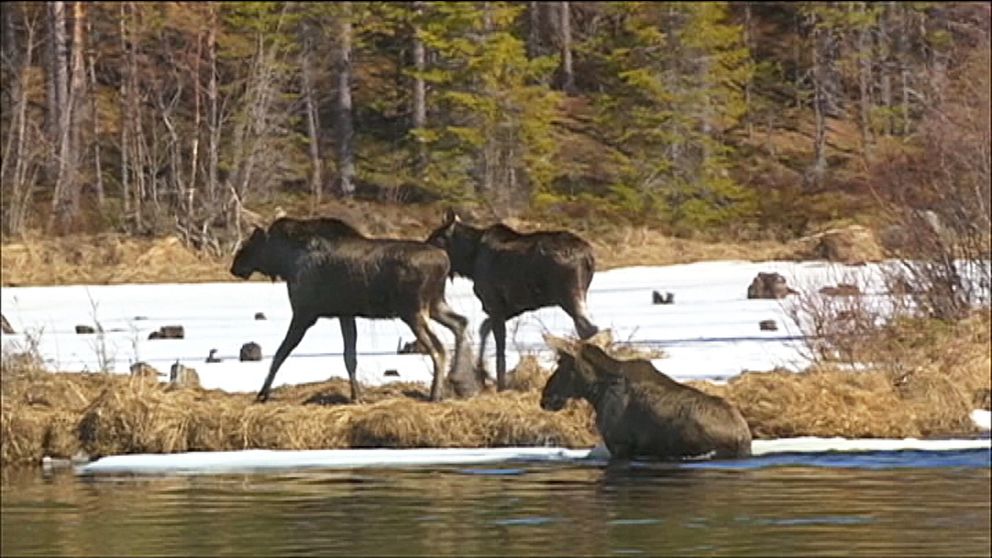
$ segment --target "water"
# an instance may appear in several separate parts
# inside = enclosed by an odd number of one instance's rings
[[[857,454],[771,455],[742,461],[695,463],[683,466],[642,463],[507,464],[484,466],[310,471],[297,473],[143,477],[127,476],[79,477],[69,471],[5,470],[2,488],[2,555],[11,555],[484,555],[722,555],[745,556],[816,555],[990,556],[990,462],[988,450],[876,452]]]

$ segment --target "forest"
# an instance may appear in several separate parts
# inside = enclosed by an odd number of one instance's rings
[[[973,231],[988,231],[990,12],[989,3],[885,2],[364,2],[340,3],[275,2],[6,2],[2,4],[2,119],[2,232],[6,241],[33,230],[51,236],[106,231],[149,236],[180,233],[188,244],[221,252],[241,235],[243,211],[274,202],[316,215],[327,201],[352,199],[392,205],[443,204],[482,207],[498,218],[523,215],[549,222],[592,220],[652,227],[670,234],[743,239],[794,238],[828,222],[859,220],[877,227],[908,211]]]
[[[974,410],[989,410],[992,195],[990,120],[992,4],[983,2],[72,2],[0,2],[0,276],[5,304],[0,463],[40,463],[50,457],[262,448],[562,446],[587,447],[599,439],[591,406],[555,414],[540,409],[541,390],[550,374],[533,355],[519,361],[509,391],[428,406],[406,388],[373,388],[367,405],[337,405],[345,391],[335,380],[282,387],[273,404],[255,405],[251,396],[208,381],[243,381],[256,368],[218,368],[215,352],[237,367],[237,344],[247,341],[271,354],[290,309],[282,295],[244,296],[275,284],[233,285],[232,258],[253,230],[279,216],[345,218],[368,236],[426,239],[450,207],[475,226],[502,221],[518,230],[569,229],[592,245],[600,285],[617,271],[645,278],[607,285],[598,320],[632,328],[614,347],[632,358],[662,358],[652,344],[676,351],[687,340],[711,343],[713,354],[689,353],[687,370],[718,353],[735,374],[716,383],[695,375],[694,386],[737,405],[755,437],[947,438],[976,435]],[[766,359],[774,342],[798,340],[811,364],[806,373],[745,368],[751,340]],[[116,352],[111,335],[130,344],[135,374],[75,374],[82,366],[57,364],[73,343],[96,354],[97,369],[110,371]],[[829,286],[766,273],[782,263],[833,274],[833,264],[881,277],[870,284],[831,275]],[[178,387],[136,364],[162,361],[197,365],[209,389]],[[391,336],[361,361],[386,356],[371,378],[411,381],[396,361],[406,341]],[[147,329],[189,316],[195,351],[184,353]],[[755,272],[781,291],[754,301],[745,280]],[[464,304],[477,301],[465,283],[451,283]],[[328,377],[320,361],[306,360],[299,370]],[[33,286],[68,285],[63,299]],[[89,293],[109,286],[104,307]],[[89,314],[73,313],[85,290]],[[310,356],[328,356],[326,335]],[[42,353],[42,339],[55,347],[56,361]],[[275,324],[272,341],[254,336]],[[195,322],[220,324],[214,336]],[[360,338],[367,352],[377,330]]]

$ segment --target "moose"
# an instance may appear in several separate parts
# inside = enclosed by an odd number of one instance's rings
[[[523,313],[545,307],[560,306],[573,320],[576,331],[582,339],[597,334],[598,329],[589,319],[586,306],[586,295],[595,271],[595,260],[591,244],[569,231],[543,231],[526,234],[518,232],[503,224],[496,224],[486,228],[477,228],[462,222],[459,216],[449,207],[441,226],[429,235],[426,243],[445,249],[451,261],[451,275],[461,275],[473,281],[473,289],[487,315],[480,328],[480,343],[478,369],[482,369],[487,337],[491,331],[495,340],[497,356],[497,390],[506,389],[506,367],[505,356],[506,322]]]
[[[678,460],[701,457],[726,458],[743,458],[751,455],[751,434],[748,424],[737,409],[724,400],[677,382],[655,368],[648,359],[618,360],[607,354],[602,347],[609,343],[608,330],[588,340],[576,342],[545,335],[545,341],[558,352],[558,365],[543,389],[540,405],[543,410],[559,411],[570,398],[584,398],[594,407],[597,427],[611,455],[619,460],[640,457],[667,460]]]
[[[273,222],[266,230],[257,227],[235,255],[230,273],[246,280],[256,271],[273,279],[281,278],[286,281],[293,315],[286,335],[275,354],[267,377],[256,399],[266,401],[277,370],[319,317],[338,318],[344,341],[344,360],[349,376],[352,402],[359,402],[361,394],[356,379],[356,317],[375,319],[399,318],[411,329],[416,339],[427,349],[433,365],[434,376],[431,389],[431,399],[438,402],[443,396],[443,372],[446,368],[446,349],[428,325],[431,318],[452,331],[455,337],[455,363],[461,362],[461,352],[470,350],[465,346],[467,319],[453,311],[445,302],[445,281],[450,272],[450,263],[444,251],[418,241],[366,237],[346,222],[331,218],[301,220],[283,217]],[[449,378],[459,392],[471,390],[473,386],[458,387],[472,378],[460,377],[454,367]]]

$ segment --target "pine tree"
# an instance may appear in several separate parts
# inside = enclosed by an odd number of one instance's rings
[[[604,77],[606,91],[594,96],[600,128],[620,171],[611,189],[613,204],[649,216],[659,213],[673,224],[695,227],[724,223],[753,210],[748,192],[733,182],[729,174],[730,145],[723,141],[724,133],[738,125],[745,112],[743,87],[753,70],[740,26],[728,24],[726,3],[672,4],[661,6],[639,2],[611,3],[608,15],[618,30],[611,36],[594,36],[580,47]]]
[[[547,187],[553,175],[549,159],[556,146],[550,140],[550,127],[561,97],[534,78],[549,75],[557,65],[555,57],[527,58],[525,41],[514,34],[512,29],[523,8],[515,3],[487,2],[483,10],[470,3],[433,3],[425,14],[422,35],[425,46],[436,54],[435,61],[420,75],[434,90],[434,102],[440,117],[430,122],[427,128],[414,130],[418,138],[430,146],[431,156],[426,179],[431,187],[452,197],[480,197],[499,206]]]

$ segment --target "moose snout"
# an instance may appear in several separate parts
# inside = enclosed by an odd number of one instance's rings
[[[242,279],[248,279],[251,274],[251,270],[246,268],[241,267],[236,265],[232,265],[230,269],[230,273],[235,276]]]

